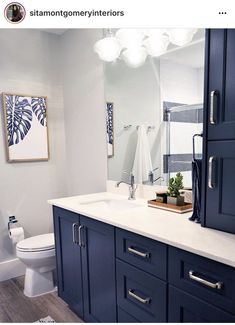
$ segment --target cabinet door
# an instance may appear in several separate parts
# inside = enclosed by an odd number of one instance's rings
[[[206,226],[217,229],[233,233],[235,233],[235,222],[234,193],[235,158],[235,141],[210,141],[208,145],[207,162],[207,179],[206,202],[206,217],[205,222]]]
[[[218,323],[226,323],[235,321],[235,316],[231,315],[230,314],[219,309],[193,296],[175,288],[171,286],[169,288],[169,299],[168,322],[187,323],[207,323],[211,322]]]
[[[80,222],[81,226],[82,256],[83,281],[84,315],[84,320],[88,322],[117,322],[116,299],[115,268],[115,250],[114,227],[91,219],[86,217],[80,216]]]
[[[207,100],[208,104],[208,140],[216,140],[235,139],[235,59],[234,61],[235,54],[235,29],[212,29],[209,33],[209,40],[210,44],[209,49],[209,66],[208,70],[209,86],[209,95]]]
[[[83,303],[82,284],[81,261],[81,251],[79,245],[77,244],[78,240],[76,234],[77,228],[79,224],[79,216],[74,213],[57,207],[53,207],[54,221],[55,242],[56,250],[57,269],[58,281],[58,293],[61,298],[68,303],[68,304],[82,319],[83,315]]]

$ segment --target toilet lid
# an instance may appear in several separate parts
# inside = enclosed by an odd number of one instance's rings
[[[31,237],[23,240],[18,243],[17,244],[17,249],[25,251],[40,251],[52,249],[55,247],[54,240],[54,234],[52,233],[48,233],[50,234],[45,234]]]

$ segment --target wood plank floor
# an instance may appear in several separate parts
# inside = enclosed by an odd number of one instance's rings
[[[38,320],[47,316],[51,316],[56,322],[77,323],[84,322],[74,314],[69,308],[64,301],[59,298],[56,293],[47,294],[39,297],[31,298],[26,297],[23,293],[24,277],[20,277],[14,279],[8,280],[0,283],[0,323],[7,322],[13,322],[17,323],[26,322],[34,322]]]

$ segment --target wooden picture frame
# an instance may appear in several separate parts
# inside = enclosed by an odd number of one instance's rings
[[[4,114],[5,136],[7,161],[12,162],[49,161],[49,142],[48,129],[47,106],[47,96],[37,96],[8,93],[2,93],[3,108]]]
[[[113,108],[114,106],[112,102],[107,102],[106,105],[106,130],[107,148],[107,154],[108,158],[110,158],[114,156],[114,125],[113,112]]]

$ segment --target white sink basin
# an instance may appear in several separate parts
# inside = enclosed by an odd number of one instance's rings
[[[80,204],[87,207],[92,208],[106,210],[114,211],[118,212],[145,206],[143,204],[133,201],[124,200],[106,199],[101,199],[99,200],[98,200],[82,202]]]

